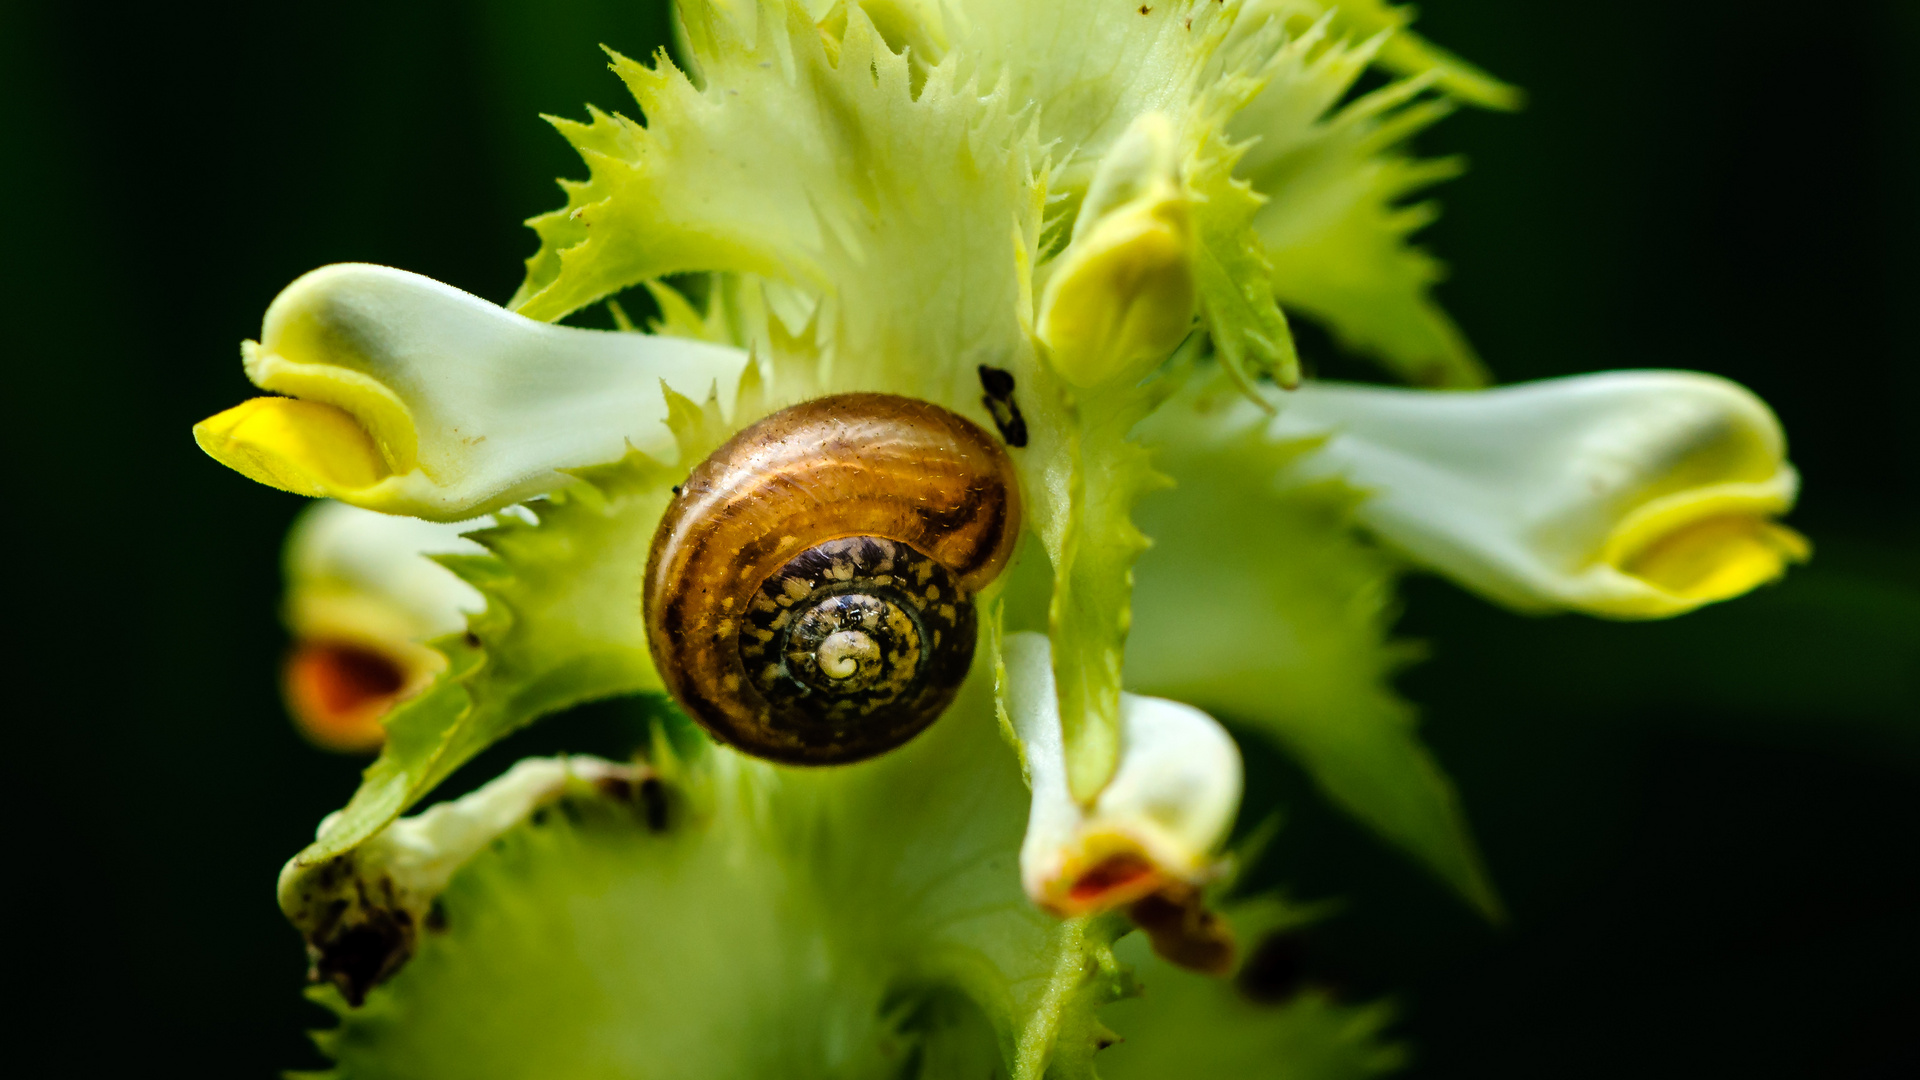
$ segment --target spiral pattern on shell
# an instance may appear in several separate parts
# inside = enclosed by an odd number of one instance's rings
[[[966,418],[924,401],[884,394],[847,394],[817,399],[782,410],[745,429],[696,467],[671,503],[655,535],[645,579],[645,618],[655,663],[678,703],[715,737],[756,756],[794,764],[842,764],[879,754],[911,739],[944,712],[968,672],[977,634],[972,596],[1003,570],[1019,534],[1020,502],[1013,465],[995,438]]]

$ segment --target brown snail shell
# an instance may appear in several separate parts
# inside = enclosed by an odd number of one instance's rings
[[[715,737],[755,756],[796,764],[835,764],[868,758],[908,741],[940,716],[966,676],[976,642],[973,595],[1003,570],[1020,532],[1020,499],[1013,465],[995,438],[966,418],[923,400],[862,392],[821,398],[782,410],[745,429],[696,467],[670,504],[654,538],[645,579],[645,617],[654,661],[676,701]]]

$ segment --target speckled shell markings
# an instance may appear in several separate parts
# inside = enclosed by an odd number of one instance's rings
[[[745,429],[694,469],[667,511],[655,536],[646,573],[645,612],[652,654],[666,684],[685,710],[718,738],[758,756],[795,764],[831,764],[867,758],[903,743],[936,719],[963,680],[975,641],[971,596],[998,575],[1010,557],[1019,532],[1020,501],[1013,467],[997,438],[959,415],[921,400],[880,394],[851,394],[815,399],[774,414]],[[769,580],[802,577],[830,593],[864,591],[826,575],[845,574],[849,559],[886,581],[876,592],[907,587],[891,563],[898,544],[901,569],[912,571],[912,593],[900,607],[937,645],[914,685],[895,684],[861,696],[861,708],[831,707],[762,693],[761,645],[750,610],[758,596],[763,609],[785,589],[761,595]],[[840,545],[796,563],[795,559],[827,542],[856,537],[875,538],[885,545]],[[743,636],[756,668],[751,674],[742,658]]]

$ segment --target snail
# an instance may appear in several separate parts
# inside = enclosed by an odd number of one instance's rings
[[[694,470],[674,496],[654,536],[645,577],[644,613],[651,652],[670,692],[686,712],[718,739],[755,756],[792,764],[825,765],[863,760],[903,744],[939,718],[965,678],[976,643],[973,596],[1004,569],[1020,532],[1020,497],[1013,465],[992,435],[964,417],[919,399],[859,392],[820,398],[774,413],[738,433]]]

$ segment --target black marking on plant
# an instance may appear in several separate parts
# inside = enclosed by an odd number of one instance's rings
[[[359,1008],[373,989],[395,976],[415,955],[421,931],[438,934],[448,930],[449,914],[441,898],[407,894],[388,873],[361,864],[359,850],[332,858],[305,876],[287,914],[304,935],[309,957],[308,981],[333,985],[350,1007]],[[575,827],[586,823],[596,805],[618,804],[629,823],[637,818],[650,832],[662,833],[671,825],[673,798],[665,783],[642,768],[595,778],[590,797],[565,797],[531,812],[524,823],[529,829],[551,825],[554,811]],[[496,854],[508,850],[507,836],[493,839],[485,849]]]
[[[664,782],[654,776],[646,776],[638,786],[639,802],[648,828],[655,833],[664,833],[671,824],[669,792]]]
[[[1028,433],[1025,421],[1014,399],[1015,381],[1012,372],[982,364],[978,366],[978,373],[985,393],[981,402],[991,416],[1008,446],[1017,448],[1027,446]]]
[[[396,973],[413,954],[418,929],[414,915],[401,903],[391,878],[383,875],[370,881],[358,873],[353,852],[333,858],[312,877],[308,898],[319,902],[318,911],[306,911],[314,920],[306,929],[310,981],[332,983],[352,1007],[360,1007],[369,991]],[[303,912],[295,912],[296,922]],[[328,893],[336,894],[321,900]]]

